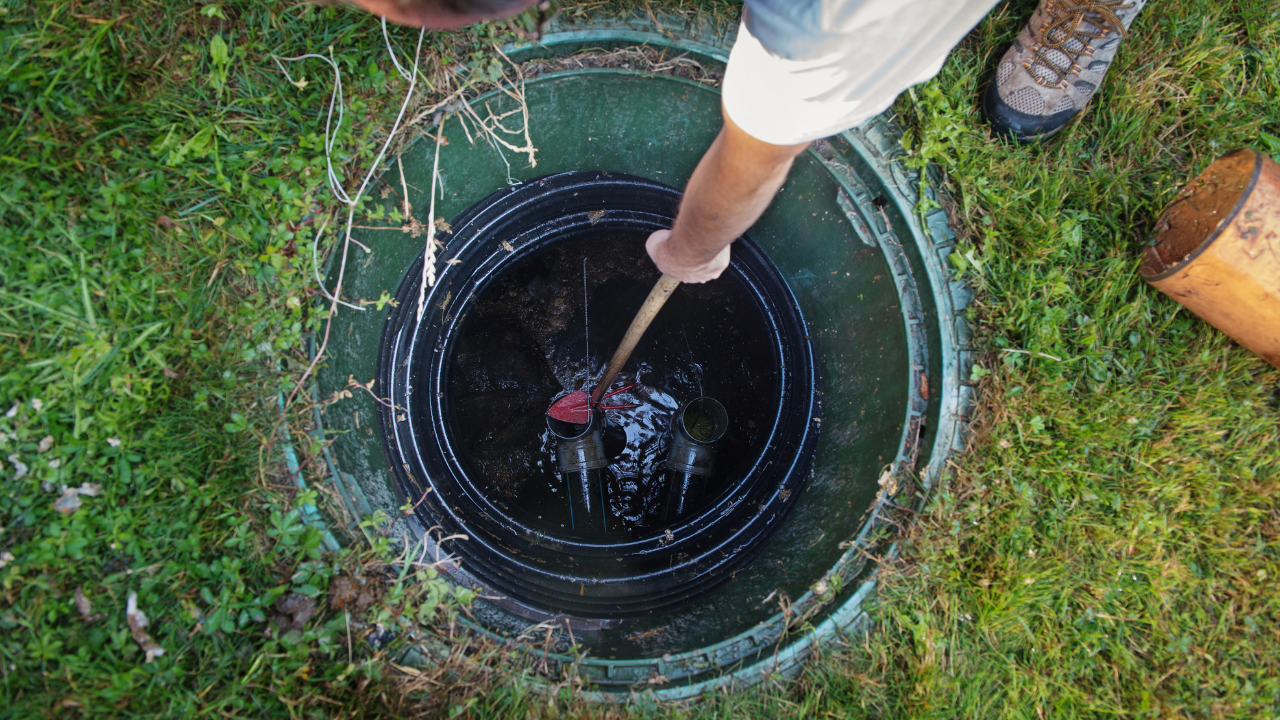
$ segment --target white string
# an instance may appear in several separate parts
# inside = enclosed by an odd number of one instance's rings
[[[392,48],[387,28],[387,22],[385,16],[381,18],[381,28],[388,54],[394,66],[402,77],[407,81],[411,79],[408,71],[399,63],[395,52]]]
[[[306,84],[293,80],[281,61],[296,62],[308,59],[317,59],[329,65],[334,73],[334,85],[326,115],[324,148],[327,168],[327,180],[332,193],[344,204],[351,204],[351,200],[342,188],[335,172],[331,156],[337,133],[341,127],[344,115],[343,96],[340,71],[335,61],[330,57],[313,53],[293,57],[283,58],[273,55],[273,59],[282,73],[291,84],[301,87]],[[312,251],[315,274],[320,292],[325,298],[363,312],[364,308],[340,300],[329,292],[319,274],[318,247],[323,230],[328,225],[327,220],[314,239]],[[332,123],[335,104],[338,111],[338,117],[336,125]]]
[[[334,74],[334,86],[326,116],[324,145],[327,167],[327,176],[331,191],[343,204],[351,204],[352,200],[341,186],[332,162],[332,151],[344,118],[343,90],[340,70],[334,59],[315,53],[310,53],[294,57],[282,58],[272,55],[274,61],[290,83],[300,87],[305,86],[305,82],[294,81],[280,61],[297,62],[309,59],[318,59],[330,66]],[[336,105],[338,113],[337,123],[333,124],[333,114]]]
[[[342,251],[336,285],[330,294],[321,282],[321,290],[331,302],[323,340],[306,371],[295,386],[289,397],[289,403],[309,377],[327,348],[332,322],[339,304],[352,307],[339,300],[344,279],[349,248],[352,241],[351,233],[358,202],[379,169],[389,147],[396,136],[415,90],[421,53],[421,47],[425,34],[425,28],[420,31],[416,46],[412,71],[407,77],[409,84],[393,125],[380,149],[378,154],[353,197],[348,196],[341,188],[332,166],[331,153],[343,115],[341,100],[341,75],[335,60],[316,54],[310,54],[289,58],[275,58],[278,65],[289,81],[294,83],[279,61],[293,62],[311,58],[321,59],[330,65],[335,75],[335,85],[328,110],[325,149],[331,187],[336,198],[348,205],[348,214],[343,236]],[[339,116],[337,125],[329,129],[335,103],[338,107]]]
[[[334,84],[326,114],[324,147],[328,182],[332,193],[339,201],[349,206],[348,220],[344,240],[344,266],[346,254],[345,244],[354,240],[350,236],[355,207],[379,165],[390,143],[398,129],[416,84],[416,75],[421,45],[426,29],[420,31],[414,65],[414,72],[410,73],[399,63],[391,46],[384,17],[382,21],[382,29],[387,49],[393,64],[410,85],[395,124],[380,152],[377,160],[366,175],[354,198],[350,197],[343,188],[332,160],[333,151],[344,117],[343,89],[340,69],[332,55],[332,46],[329,56],[312,53],[284,58],[271,56],[290,84],[298,85],[281,62],[297,62],[308,59],[317,59],[329,65],[334,74]],[[323,230],[323,226],[313,242],[313,263],[319,288],[323,296],[333,302],[355,310],[364,311],[364,307],[338,299],[338,289],[330,293],[319,274],[317,248]],[[336,124],[333,117],[335,106],[338,114]]]
[[[339,299],[329,294],[320,275],[318,256],[318,247],[323,233],[330,221],[330,218],[326,218],[317,232],[312,244],[312,257],[314,274],[318,285],[323,295],[328,299],[352,309],[364,311],[365,308]]]

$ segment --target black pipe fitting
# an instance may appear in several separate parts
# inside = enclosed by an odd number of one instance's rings
[[[714,443],[723,437],[729,426],[727,412],[720,402],[712,398],[702,397],[685,404],[672,418],[670,430],[672,442],[667,461],[668,470],[704,476],[712,476],[714,468]]]
[[[607,463],[602,435],[604,412],[592,412],[588,424],[581,425],[565,422],[547,416],[547,427],[557,441],[557,459],[559,472],[568,484],[571,529],[578,531],[607,531],[605,488],[603,473]]]
[[[665,465],[668,479],[668,494],[664,512],[664,523],[672,523],[700,504],[706,497],[710,478],[714,470],[715,451],[714,444],[723,437],[729,426],[727,411],[719,401],[705,396],[686,403],[672,418],[670,429],[671,445]]]

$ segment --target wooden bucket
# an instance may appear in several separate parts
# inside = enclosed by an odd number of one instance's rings
[[[1144,279],[1270,363],[1280,368],[1280,165],[1261,153],[1245,148],[1226,154],[1193,180],[1165,210],[1156,225],[1153,241],[1146,250],[1140,272]]]

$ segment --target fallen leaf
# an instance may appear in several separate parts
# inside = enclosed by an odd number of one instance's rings
[[[53,506],[55,510],[65,515],[70,515],[76,512],[83,504],[79,497],[79,491],[75,488],[64,488],[61,496],[55,502]]]
[[[165,228],[166,230],[174,228],[174,223],[171,219],[164,215],[160,215],[157,219],[157,224]]]
[[[356,599],[360,585],[357,580],[351,576],[343,575],[334,579],[329,588],[329,606],[335,609],[341,609]]]
[[[181,377],[181,375],[175,371],[167,367],[163,367],[162,371],[165,376],[170,379],[177,379]]]
[[[82,618],[86,618],[92,615],[92,605],[83,592],[82,587],[77,587],[74,592],[74,602],[76,607]]]
[[[877,484],[882,488],[882,494],[886,496],[892,496],[897,493],[898,487],[897,481],[891,470],[885,470],[880,477]]]
[[[50,434],[41,439],[38,444],[38,450],[40,453],[44,453],[51,449],[54,443],[54,438]]]
[[[401,231],[405,233],[409,233],[412,237],[417,238],[425,231],[425,227],[421,222],[414,218],[410,218],[410,222],[401,227]]]
[[[423,675],[421,670],[408,666],[404,666],[391,663],[391,666],[397,670],[418,678]]]
[[[127,599],[126,613],[127,621],[132,637],[146,653],[145,663],[150,663],[157,657],[162,656],[165,652],[146,631],[149,623],[145,613],[137,608],[137,597],[136,592],[131,592]]]
[[[451,225],[442,218],[435,218],[434,224],[438,231],[446,233],[452,233]]]
[[[7,459],[15,468],[14,480],[23,478],[28,472],[28,467],[20,461],[20,457],[17,453],[12,453]]]
[[[301,630],[314,615],[316,608],[315,602],[306,596],[298,593],[293,593],[280,598],[273,606],[277,613],[273,620],[281,634],[294,630]]]
[[[101,619],[106,616],[101,613],[93,613],[93,607],[89,599],[85,596],[81,587],[77,587],[74,592],[74,600],[75,606],[80,615],[83,622],[90,623]]]
[[[375,580],[346,575],[339,575],[331,584],[329,590],[329,606],[335,609],[348,609],[356,615],[360,615],[374,603],[380,593],[381,587]]]
[[[643,632],[639,632],[626,637],[627,642],[652,637],[660,634],[664,631],[668,629],[668,626],[664,626],[659,628],[654,628]]]
[[[91,483],[85,483],[77,488],[63,488],[62,494],[54,504],[54,509],[66,515],[72,514],[81,507],[83,503],[80,499],[80,495],[92,497],[99,495],[101,491],[100,485]]]

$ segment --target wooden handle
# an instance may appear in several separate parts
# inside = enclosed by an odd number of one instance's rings
[[[663,273],[656,283],[631,323],[598,384],[592,394],[590,407],[594,407],[627,360],[656,315],[681,282]]]

